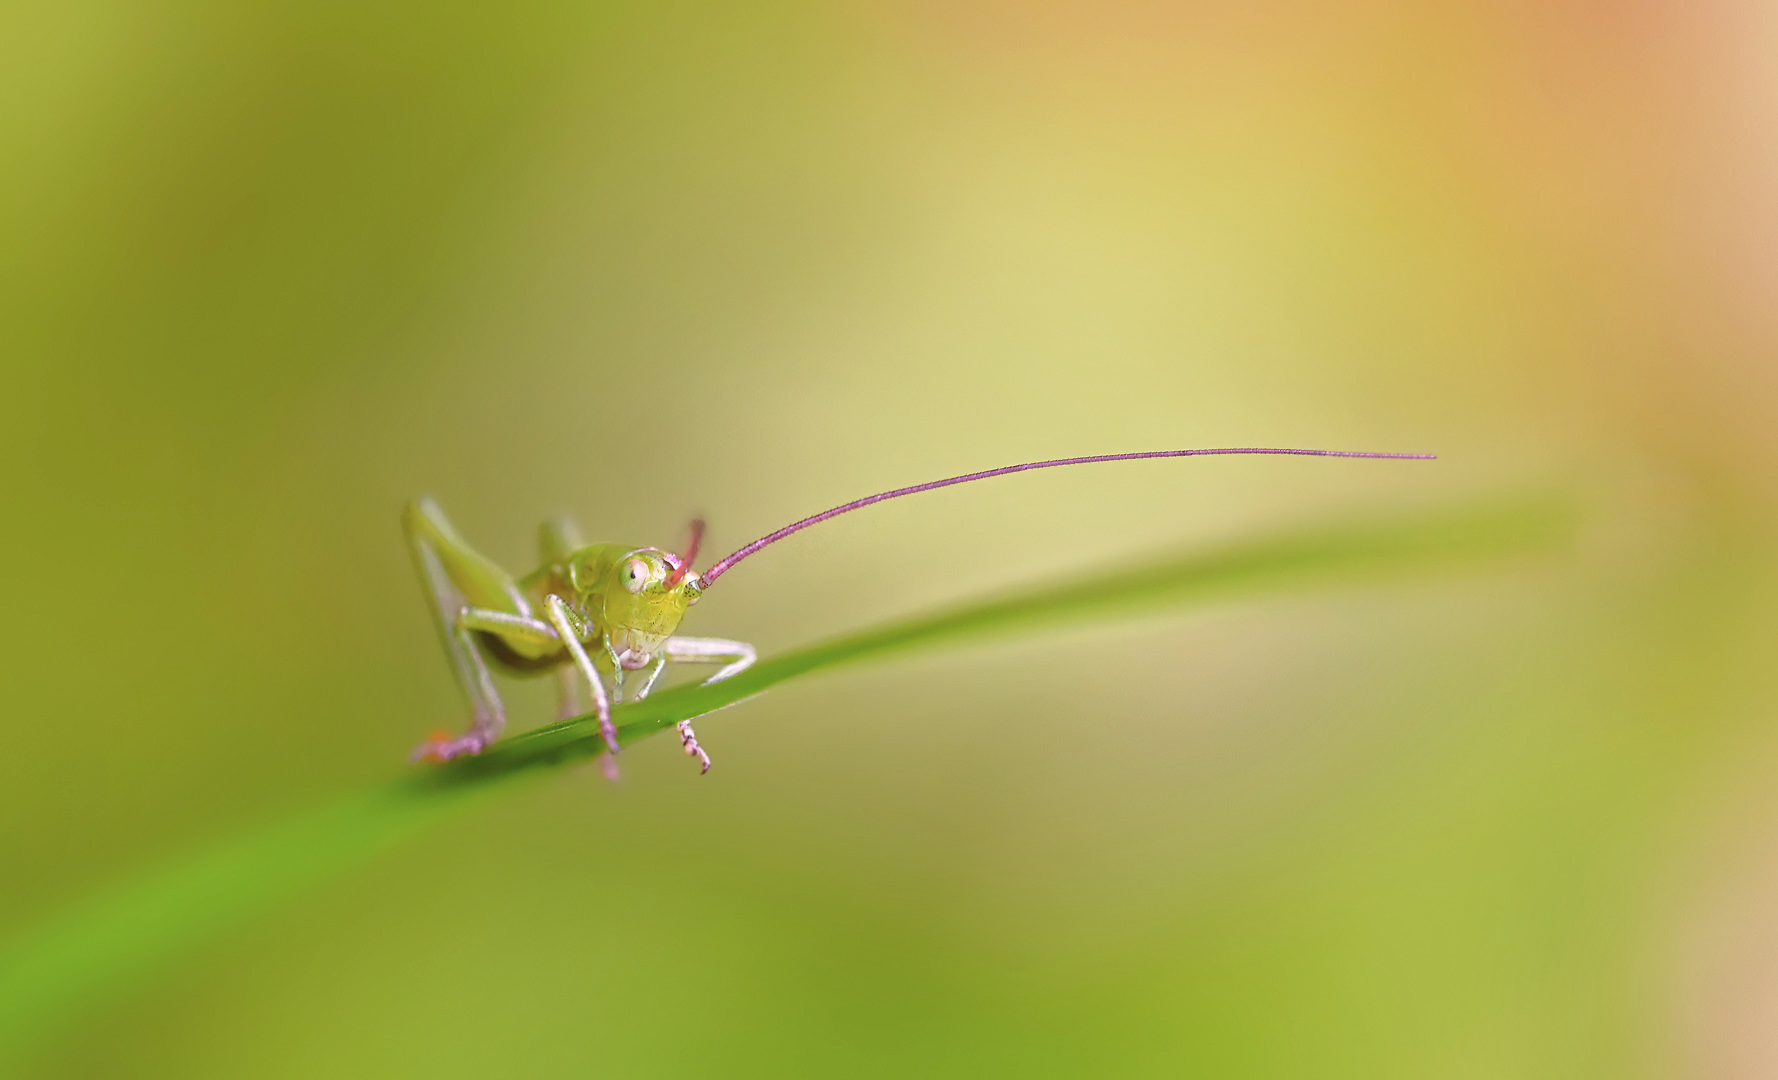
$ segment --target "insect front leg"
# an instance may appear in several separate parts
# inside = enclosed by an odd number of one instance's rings
[[[710,685],[727,679],[751,667],[757,660],[756,650],[748,643],[724,639],[674,636],[667,641],[664,654],[670,660],[681,663],[726,663],[723,667],[703,681],[702,685]]]
[[[603,638],[603,648],[605,656],[611,661],[613,671],[612,701],[620,704],[623,700],[623,689],[625,674],[625,668],[608,635]]]
[[[756,650],[749,644],[725,639],[684,637],[675,637],[668,639],[661,659],[693,663],[726,663],[723,667],[702,682],[706,686],[729,678],[752,666],[757,658]],[[685,754],[697,757],[701,763],[701,774],[709,770],[712,761],[699,744],[689,718],[676,724]],[[643,692],[651,688],[659,668],[650,675]]]
[[[634,700],[640,701],[646,698],[657,680],[664,669],[667,659],[664,649],[650,666],[642,685],[636,692]]]

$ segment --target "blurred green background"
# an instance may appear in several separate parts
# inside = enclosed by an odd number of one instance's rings
[[[1778,15],[1770,4],[1160,3],[939,4],[9,5],[0,12],[0,464],[5,494],[4,752],[0,754],[0,941],[21,941],[71,905],[210,841],[398,775],[413,744],[461,714],[396,525],[403,500],[430,492],[489,555],[526,570],[539,520],[569,510],[598,538],[673,547],[700,511],[717,552],[859,494],[1018,460],[1148,448],[1258,444],[1440,452],[1439,464],[1213,459],[1034,474],[895,503],[806,534],[735,572],[686,625],[776,651],[935,604],[1176,548],[1525,490],[1567,492],[1588,509],[1574,552],[1449,579],[1253,602],[849,670],[789,685],[699,724],[717,767],[701,781],[670,738],[637,745],[615,786],[584,767],[500,797],[63,1018],[34,1066],[43,1076],[676,1075],[1762,1076],[1778,1072],[1778,736],[1774,730],[1778,341]],[[550,718],[547,686],[507,683],[516,731]]]

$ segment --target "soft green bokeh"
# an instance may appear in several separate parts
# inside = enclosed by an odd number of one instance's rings
[[[1215,459],[1032,474],[898,502],[815,529],[737,569],[692,615],[688,631],[749,638],[768,653],[951,600],[1178,548],[1529,489],[1571,492],[1588,510],[1579,552],[1562,559],[1364,592],[1318,593],[902,660],[787,685],[699,725],[717,767],[702,780],[666,739],[638,745],[615,787],[582,770],[498,798],[70,1016],[37,1064],[43,1075],[290,1076],[1060,1073],[1261,1076],[1742,1076],[1778,1069],[1778,777],[1773,654],[1778,137],[1770,10],[1727,2],[1629,15],[1597,7],[1066,5],[335,7],[15,6],[0,13],[0,468],[7,500],[6,751],[0,755],[0,940],[23,940],[73,906],[187,851],[386,781],[425,732],[461,721],[395,522],[402,500],[429,491],[490,554],[521,570],[539,519],[567,509],[599,538],[672,545],[700,511],[719,553],[801,515],[874,490],[1017,460],[1112,450],[1250,444],[1439,451],[1439,464]],[[518,729],[549,717],[545,687],[507,684]]]

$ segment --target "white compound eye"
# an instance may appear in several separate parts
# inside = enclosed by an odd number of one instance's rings
[[[625,589],[632,593],[638,593],[646,586],[652,574],[647,563],[639,559],[631,559],[625,564],[622,574],[622,579]]]

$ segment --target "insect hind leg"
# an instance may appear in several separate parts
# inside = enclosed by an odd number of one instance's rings
[[[528,608],[507,574],[460,539],[435,503],[425,498],[408,506],[403,516],[403,526],[418,573],[425,588],[436,629],[471,714],[471,730],[457,738],[433,738],[416,750],[414,758],[443,761],[464,754],[478,753],[498,737],[505,724],[504,709],[472,629],[458,618],[469,603],[528,616]]]
[[[583,534],[573,519],[563,515],[544,523],[539,530],[538,543],[541,566],[564,561],[575,552],[587,546]]]

